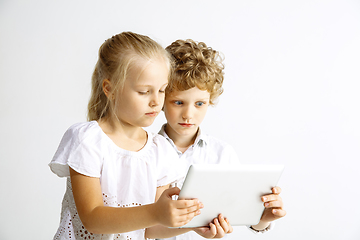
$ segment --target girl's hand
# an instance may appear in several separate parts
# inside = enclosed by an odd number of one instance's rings
[[[282,192],[280,187],[275,187],[271,189],[273,194],[262,196],[262,201],[264,202],[265,210],[261,218],[262,221],[270,222],[276,220],[285,216],[287,211],[283,210],[283,203],[282,198],[278,195]]]
[[[197,199],[187,200],[172,200],[172,195],[179,195],[180,189],[176,187],[167,189],[163,192],[158,200],[155,204],[155,212],[158,223],[168,227],[179,227],[184,225],[190,221],[194,217],[200,214],[200,210],[204,206]]]
[[[209,227],[201,227],[192,229],[196,232],[196,233],[205,238],[221,238],[225,236],[225,234],[232,233],[233,229],[228,220],[229,219],[224,218],[222,214],[219,214],[218,218],[215,218],[212,223],[209,224]]]

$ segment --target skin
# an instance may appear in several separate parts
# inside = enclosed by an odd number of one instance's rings
[[[194,143],[199,127],[205,116],[209,105],[210,93],[208,92],[195,87],[184,91],[174,91],[166,95],[165,101],[163,109],[167,120],[167,124],[165,130],[168,135],[173,141],[179,151],[184,152]],[[280,187],[274,187],[272,190],[272,194],[262,196],[261,199],[264,203],[265,210],[261,218],[260,222],[252,227],[257,230],[262,230],[269,226],[270,222],[285,216],[286,212],[283,208],[282,198],[278,195],[282,192]],[[227,233],[231,233],[233,229],[226,218],[222,221],[223,217],[219,215],[214,221],[215,226],[217,226],[215,220],[220,221],[221,228],[216,227],[215,237],[218,234],[223,235]],[[211,224],[210,224],[209,228],[213,235],[214,233],[214,229]],[[207,232],[206,234],[212,235]],[[197,232],[200,230],[194,230]]]
[[[77,172],[70,168],[70,173],[75,203],[81,220],[87,230],[95,234],[120,233],[127,232],[158,225],[160,224],[169,227],[178,227],[183,225],[190,221],[196,215],[201,214],[199,210],[202,206],[197,199],[176,201],[172,201],[172,195],[176,195],[181,191],[177,188],[172,188],[168,189],[169,185],[157,189],[157,201],[152,204],[128,208],[123,208],[105,207],[103,203],[101,186],[99,178],[88,177]],[[124,149],[132,151],[139,151],[145,144],[147,140],[146,132],[141,128],[152,124],[155,118],[160,111],[164,101],[164,91],[167,85],[168,80],[168,68],[164,61],[159,59],[154,59],[151,61],[144,61],[134,67],[125,81],[123,92],[116,93],[110,81],[106,79],[103,82],[103,90],[107,97],[112,100],[112,104],[114,111],[111,111],[108,117],[99,122],[99,125],[103,130],[115,144]]]

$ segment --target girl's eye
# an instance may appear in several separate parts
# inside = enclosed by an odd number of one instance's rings
[[[149,92],[147,91],[143,92],[137,92],[141,95],[145,95]]]
[[[165,93],[165,90],[159,90],[160,93]]]
[[[196,104],[195,102],[196,106],[200,107],[204,104],[206,103],[202,102],[196,102]]]
[[[182,105],[184,103],[181,101],[174,101],[174,104],[177,105]]]

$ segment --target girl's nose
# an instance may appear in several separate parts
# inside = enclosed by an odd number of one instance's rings
[[[159,105],[160,103],[160,96],[157,94],[153,94],[149,105],[152,107],[155,107]]]

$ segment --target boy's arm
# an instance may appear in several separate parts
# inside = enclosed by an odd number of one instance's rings
[[[250,228],[255,230],[256,231],[262,231],[269,228],[270,223],[273,221],[283,217],[287,214],[285,210],[283,210],[283,203],[282,198],[278,195],[282,192],[280,187],[275,187],[273,188],[272,189],[272,194],[266,195],[261,198],[264,203],[265,209],[260,221],[259,224],[251,226]]]

